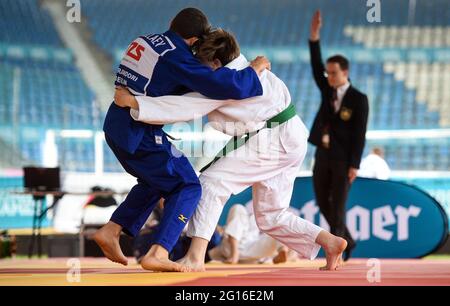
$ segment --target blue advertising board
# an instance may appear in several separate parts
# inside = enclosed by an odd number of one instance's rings
[[[356,241],[357,246],[353,253],[354,257],[367,258],[371,257],[384,258],[419,258],[431,253],[444,243],[448,233],[448,218],[442,206],[433,198],[423,191],[414,186],[392,181],[385,181],[372,179],[358,178],[353,184],[348,198],[346,220],[349,230]],[[290,206],[298,209],[301,217],[317,224],[326,229],[330,228],[315,203],[311,177],[296,178],[293,194]],[[235,203],[245,204],[251,200],[251,187],[240,194],[231,197],[225,208],[220,224],[224,223],[228,209]]]
[[[34,202],[32,196],[26,195],[20,195],[14,194],[14,191],[23,190],[23,177],[0,177],[0,229],[32,228],[34,209]],[[42,222],[42,227],[47,227],[50,223],[47,217],[45,217]]]

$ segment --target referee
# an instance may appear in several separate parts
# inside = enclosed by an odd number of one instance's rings
[[[314,14],[311,26],[311,34],[309,43],[312,69],[315,82],[320,90],[322,99],[319,111],[316,116],[310,133],[309,142],[316,146],[315,161],[313,172],[313,182],[316,200],[320,209],[330,226],[330,232],[347,240],[348,246],[344,254],[344,261],[348,260],[356,244],[346,226],[345,219],[346,210],[345,205],[350,188],[357,175],[365,143],[365,138],[368,114],[368,97],[352,86],[349,81],[349,63],[347,59],[340,55],[333,56],[328,59],[325,66],[322,60],[320,46],[320,30],[322,23],[320,10]]]

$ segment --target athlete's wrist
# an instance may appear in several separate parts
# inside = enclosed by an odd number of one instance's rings
[[[127,103],[128,107],[133,108],[131,109],[139,110],[139,104],[135,97],[133,96],[131,97],[129,97]]]

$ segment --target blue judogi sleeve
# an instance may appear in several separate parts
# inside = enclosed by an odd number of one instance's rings
[[[263,95],[263,90],[257,74],[253,68],[249,67],[239,71],[225,67],[220,68],[214,71],[211,68],[201,64],[199,60],[193,57],[188,58],[181,61],[172,57],[169,56],[160,58],[161,64],[167,67],[174,81],[183,85],[190,89],[213,99],[231,99],[238,100]]]

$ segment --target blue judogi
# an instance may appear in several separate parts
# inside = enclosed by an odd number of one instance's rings
[[[186,157],[176,150],[168,140],[160,125],[150,125],[134,121],[130,115],[130,108],[121,108],[112,103],[105,118],[104,129],[106,141],[126,171],[137,178],[138,184],[133,187],[126,199],[112,215],[110,220],[122,226],[125,233],[136,236],[161,197],[165,199],[164,215],[155,238],[155,243],[161,245],[170,252],[195,209],[201,196],[201,188],[197,175]],[[262,88],[257,75],[252,68],[236,71],[224,67],[215,71],[201,64],[193,55],[189,47],[180,36],[170,30],[163,34],[159,34],[139,37],[131,43],[117,71],[116,85],[125,86],[135,95],[155,96],[184,94],[190,91],[196,91],[215,99],[241,99],[262,95]]]

